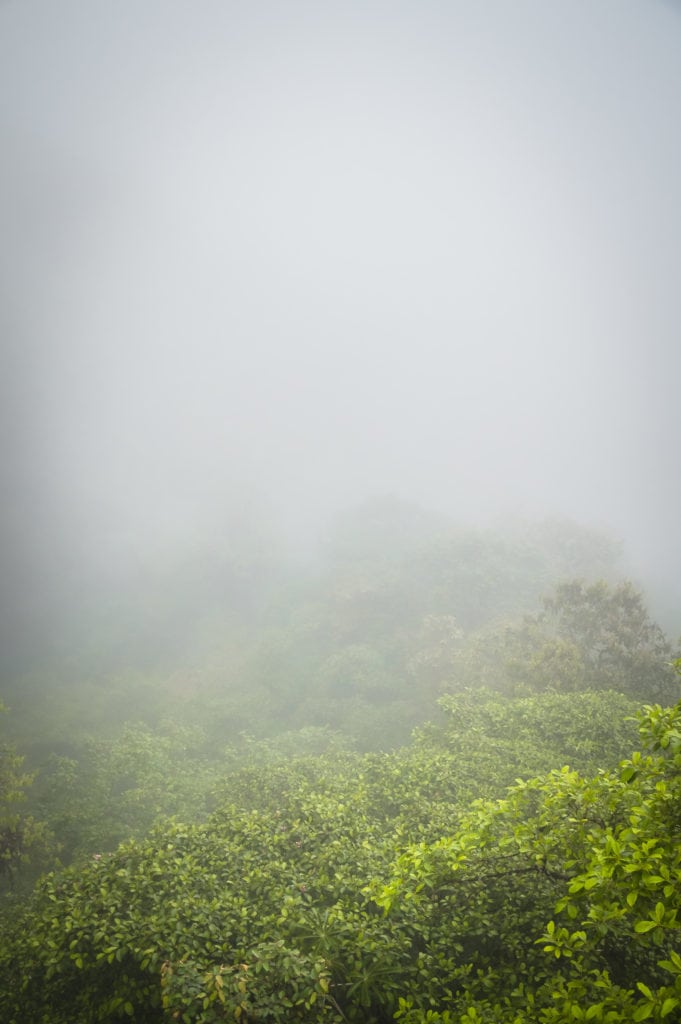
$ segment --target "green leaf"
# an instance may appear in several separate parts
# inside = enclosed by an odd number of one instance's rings
[[[654,1004],[649,1002],[641,1005],[634,1011],[632,1017],[634,1021],[638,1022],[648,1018],[652,1015],[654,1008]]]

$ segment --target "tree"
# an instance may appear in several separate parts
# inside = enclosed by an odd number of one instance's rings
[[[586,688],[603,689],[618,689],[635,697],[664,702],[679,700],[679,681],[672,664],[674,653],[661,628],[649,616],[642,594],[628,581],[613,587],[602,581],[589,585],[579,581],[559,584],[553,596],[545,601],[544,622],[561,638],[578,646],[586,672],[584,683]]]
[[[9,1024],[30,1021],[64,1024],[120,1024],[125,1019],[210,1024],[225,1021],[314,1024],[388,1024],[400,1010],[400,996],[413,1013],[473,1007],[492,992],[501,1000],[525,962],[538,985],[545,956],[536,944],[570,880],[578,875],[620,790],[611,779],[590,781],[559,767],[567,753],[591,765],[597,744],[630,706],[620,695],[539,695],[516,701],[467,695],[445,709],[452,720],[440,730],[425,731],[413,746],[392,754],[360,755],[340,749],[328,755],[291,758],[254,742],[247,764],[229,773],[219,785],[218,808],[203,824],[161,823],[151,833],[41,879],[27,906],[0,930],[0,1019]],[[136,731],[126,741],[127,759],[143,771],[156,768],[160,752]],[[471,805],[477,795],[498,797],[516,776],[556,766],[556,773],[517,785],[505,799]],[[585,824],[572,824],[581,805]]]
[[[154,824],[175,814],[190,822],[206,816],[210,792],[218,777],[217,764],[200,755],[205,738],[199,728],[166,723],[155,732],[140,725],[127,725],[114,740],[87,741],[76,757],[57,756],[49,760],[37,784],[37,806],[60,841],[62,862],[67,864],[99,853],[112,851],[123,840],[144,835]]]
[[[573,1019],[626,1024],[635,1021],[678,1021],[681,1007],[681,957],[678,950],[681,900],[681,704],[673,708],[646,707],[639,720],[643,749],[622,762],[618,769],[587,779],[567,767],[516,785],[503,800],[477,803],[453,835],[409,847],[396,862],[390,882],[377,892],[377,900],[387,914],[408,915],[433,950],[440,949],[441,972],[426,988],[404,989],[396,1018],[404,1024],[490,1022],[501,1024],[560,1024]]]
[[[604,581],[588,584],[579,579],[558,584],[552,595],[544,599],[544,608],[540,614],[526,617],[522,625],[506,631],[503,648],[503,672],[513,687],[526,686],[539,690],[550,688],[565,691],[586,690],[614,690],[628,694],[637,699],[673,704],[679,697],[679,681],[673,670],[674,651],[662,630],[650,617],[641,594],[629,581],[612,586]]]

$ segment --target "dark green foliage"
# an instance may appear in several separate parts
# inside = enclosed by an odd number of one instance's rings
[[[219,775],[215,762],[201,755],[203,738],[201,730],[165,722],[157,731],[129,724],[116,740],[90,740],[84,745],[79,757],[55,756],[47,762],[36,784],[35,806],[61,840],[61,859],[66,863],[95,851],[111,850],[123,840],[143,834],[156,822],[172,815],[191,821],[205,817],[210,807],[210,792]]]
[[[500,792],[513,775],[536,763],[535,724],[542,719],[548,730],[565,722],[564,700],[552,695],[511,702],[493,697],[459,706],[452,722],[399,753],[361,756],[346,751],[285,761],[274,752],[231,773],[222,786],[221,806],[204,825],[171,824],[41,882],[22,916],[9,923],[0,950],[2,1020],[66,1022],[179,1019],[205,1024],[215,1021],[388,1021],[411,1001],[412,1008],[481,998],[480,970],[494,992],[523,957],[530,966],[543,960],[534,940],[542,931],[597,832],[576,832],[567,811],[578,794],[601,829],[621,818],[613,782],[588,782],[569,769],[515,788],[505,800],[469,807],[476,788],[470,749],[462,756],[462,737],[469,735],[481,748],[479,790]],[[629,706],[615,695],[572,697],[576,724],[560,751],[591,759],[593,751],[579,751],[578,733],[590,721],[595,741]],[[512,746],[497,743],[500,732],[525,724]]]
[[[17,720],[31,771],[9,745],[0,760],[0,835],[7,849],[0,947],[0,1021],[17,1024],[278,1022],[556,1024],[565,1020],[676,1020],[681,1006],[674,976],[681,968],[674,945],[679,875],[678,709],[648,708],[640,721],[642,753],[633,755],[639,701],[676,698],[671,649],[631,584],[564,581],[567,568],[592,579],[611,573],[613,548],[595,535],[561,525],[514,532],[461,531],[383,502],[341,530],[327,562],[302,578],[268,567],[251,575],[235,559],[190,561],[140,604],[141,646],[132,635],[129,665],[105,655],[84,684],[75,655],[49,683],[37,672],[16,685]],[[26,887],[48,866],[57,867],[27,896]],[[155,660],[167,624],[174,642]],[[86,663],[98,662],[95,634]]]
[[[34,781],[34,774],[23,771],[24,757],[16,752],[15,747],[1,738],[0,743],[0,885],[2,889],[12,888],[16,884],[19,871],[29,863],[44,867],[54,855],[54,839],[45,822],[38,820],[26,811],[27,794]],[[6,712],[6,708],[0,700],[0,716]]]

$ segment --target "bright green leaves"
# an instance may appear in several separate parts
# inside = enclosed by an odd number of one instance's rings
[[[556,959],[563,957],[571,958],[577,950],[582,949],[585,945],[587,940],[586,931],[579,931],[571,932],[564,927],[557,928],[554,921],[550,921],[547,926],[545,934],[536,940],[536,943],[541,944],[544,952],[553,954]]]
[[[677,939],[679,927],[678,914],[681,907],[681,853],[675,828],[670,828],[670,808],[679,807],[681,776],[669,751],[665,730],[675,733],[679,708],[666,710],[648,707],[641,717],[641,736],[649,750],[646,755],[638,753],[622,764],[619,779],[602,777],[600,785],[610,787],[613,798],[610,814],[580,865],[581,869],[569,882],[569,897],[559,901],[557,909],[568,913],[571,920],[580,917],[587,942],[576,964],[583,980],[590,966],[601,966],[604,957],[609,960],[612,974],[622,973],[621,964],[627,964],[626,981],[635,980],[638,997],[625,1012],[628,996],[621,1001],[622,1016],[613,1019],[638,1021],[667,1019],[677,1008],[681,994],[681,980],[669,986],[665,971],[681,979],[681,957],[669,945]],[[599,1006],[593,990],[592,1006]],[[668,951],[667,960],[660,956]]]
[[[673,742],[680,711],[651,708],[641,718],[641,735],[649,749],[623,763],[619,772],[603,773],[589,780],[566,768],[516,785],[504,800],[479,804],[462,817],[459,830],[445,840],[410,848],[396,860],[390,882],[377,895],[377,901],[390,913],[406,912],[412,900],[433,932],[445,918],[452,933],[463,936],[463,948],[470,961],[455,1004],[505,1024],[523,1021],[531,997],[535,1007],[526,1020],[560,1024],[572,1020],[625,1022],[674,1018],[681,998],[681,959],[671,945],[678,938],[681,903],[681,779]],[[411,1023],[425,1020],[425,1007],[416,1003],[402,1016]],[[491,1005],[488,990],[511,993]],[[523,989],[514,986],[518,963],[522,964]]]
[[[323,1020],[336,1021],[340,1019],[330,993],[330,973],[323,959],[310,957],[279,941],[259,944],[249,951],[246,961],[229,965],[221,964],[205,970],[195,961],[188,959],[173,963],[166,961],[161,968],[162,1004],[168,1020],[187,1019],[197,1024],[212,1024],[227,1020],[243,1021],[264,1020],[282,1023],[297,1020]]]
[[[667,1019],[681,1003],[681,998],[674,995],[665,995],[663,990],[662,994],[653,992],[649,986],[641,982],[637,982],[636,987],[642,998],[632,1012],[632,1019],[637,1022],[647,1020],[653,1020],[658,1021]]]
[[[669,1016],[669,1014],[681,1004],[681,999],[674,996],[670,996],[663,1000],[660,1010],[660,1017],[664,1019]]]
[[[660,962],[659,966],[677,976],[681,976],[681,957],[676,951],[671,950],[669,960],[664,960]]]
[[[657,902],[650,918],[637,921],[634,925],[634,931],[638,934],[646,934],[656,929],[673,928],[678,926],[677,919],[677,909],[667,910],[663,903]]]
[[[403,1024],[557,1024],[581,1020],[617,1024],[678,1019],[681,998],[681,957],[677,949],[681,885],[681,778],[673,743],[664,737],[678,729],[678,716],[653,708],[640,721],[646,748],[615,770],[588,777],[567,766],[519,780],[501,796],[506,754],[515,748],[514,769],[526,761],[530,730],[538,728],[544,699],[546,728],[557,726],[570,709],[553,695],[510,702],[484,698],[477,708],[462,694],[458,721],[396,755],[341,755],[248,765],[224,780],[224,801],[206,825],[164,824],[147,837],[42,881],[28,910],[0,938],[0,1017],[9,1021],[49,1020],[51,1024],[89,1024],[95,1006],[100,1024],[119,1024],[124,1019],[212,1024],[223,1021],[376,1024],[395,1018]],[[485,787],[497,781],[497,798],[457,804],[456,793],[469,792],[476,763],[461,763],[463,725],[473,739],[486,736],[481,769]],[[606,694],[597,706],[572,698],[574,718],[609,707]],[[151,753],[138,734],[142,762]]]

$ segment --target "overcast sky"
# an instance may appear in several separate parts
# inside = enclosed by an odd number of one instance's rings
[[[0,293],[5,543],[18,572],[26,552],[83,542],[86,549],[136,546],[178,524],[211,517],[224,500],[265,505],[287,525],[304,531],[330,511],[377,493],[392,493],[473,522],[512,514],[561,515],[609,526],[670,579],[679,578],[681,335],[681,12],[663,0],[448,0],[238,3],[219,0],[6,0],[0,4]]]

